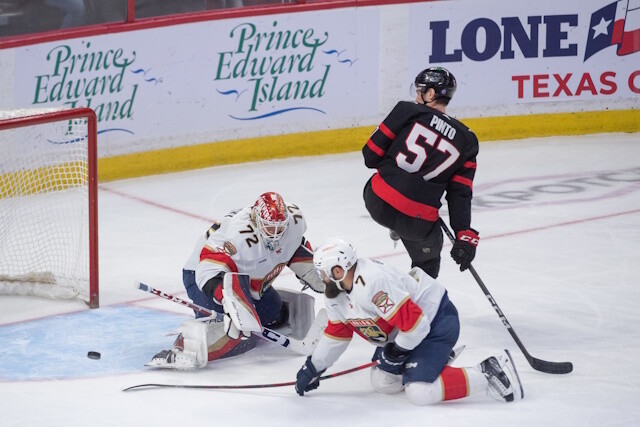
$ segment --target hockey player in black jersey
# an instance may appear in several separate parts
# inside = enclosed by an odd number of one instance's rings
[[[366,207],[374,220],[388,229],[393,240],[401,239],[412,260],[412,267],[419,267],[435,279],[440,271],[440,254],[443,243],[442,231],[437,222],[442,195],[446,192],[450,222],[457,238],[450,254],[462,271],[468,268],[475,255],[476,247],[479,241],[478,232],[471,228],[471,213],[472,185],[476,167],[476,158],[479,147],[476,135],[462,123],[446,114],[446,107],[457,89],[456,78],[447,70],[440,67],[430,67],[421,72],[415,77],[416,95],[415,102],[399,102],[373,133],[362,150],[366,167],[378,170],[365,185],[364,198]]]

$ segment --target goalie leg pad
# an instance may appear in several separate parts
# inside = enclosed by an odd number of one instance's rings
[[[156,369],[183,370],[194,370],[196,365],[194,360],[191,356],[186,354],[181,350],[177,348],[164,350],[156,354],[151,361],[145,364],[145,366]]]
[[[145,365],[153,368],[179,370],[194,370],[206,366],[207,362],[207,324],[211,321],[216,322],[215,318],[200,319],[190,320],[183,322],[180,328],[180,333],[173,348],[168,350],[164,350],[155,355],[151,361]]]
[[[306,335],[314,321],[315,317],[315,300],[313,296],[300,292],[282,289],[278,289],[277,291],[288,310],[288,319],[281,325],[272,329],[296,339],[303,339]]]
[[[246,352],[254,348],[258,339],[257,337],[252,336],[247,339],[231,339],[226,333],[224,327],[224,322],[219,321],[208,322],[206,334],[207,346],[207,360],[210,361],[235,356]]]
[[[217,324],[217,320],[213,317],[194,320],[189,320],[184,322],[181,327],[181,332],[183,339],[183,351],[185,358],[193,360],[194,368],[201,368],[206,366],[208,358],[207,355],[207,331],[209,323],[213,322]]]
[[[253,336],[248,339],[231,339],[225,333],[223,321],[214,317],[186,321],[181,325],[179,334],[172,349],[162,351],[155,355],[151,361],[144,366],[160,369],[183,370],[193,370],[205,367],[208,361],[235,356],[247,352],[256,346],[257,337]]]

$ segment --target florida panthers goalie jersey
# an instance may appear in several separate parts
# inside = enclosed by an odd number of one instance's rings
[[[218,229],[210,233],[199,254],[195,269],[196,283],[200,289],[212,278],[221,273],[234,272],[249,274],[251,280],[251,293],[253,298],[258,300],[267,289],[271,286],[272,282],[286,266],[296,263],[305,263],[312,269],[311,261],[313,254],[310,246],[305,240],[303,236],[306,230],[306,224],[303,214],[296,205],[286,204],[289,215],[289,223],[283,235],[279,241],[279,247],[272,251],[268,250],[265,246],[255,224],[251,218],[251,206],[225,216]],[[186,264],[192,264],[194,259]]]

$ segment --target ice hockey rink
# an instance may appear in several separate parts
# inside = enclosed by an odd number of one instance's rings
[[[213,362],[198,372],[149,371],[144,365],[158,350],[170,347],[174,337],[166,335],[191,316],[188,308],[134,289],[136,280],[187,299],[181,283],[181,268],[198,236],[229,210],[250,204],[263,191],[277,191],[302,209],[308,221],[308,239],[315,245],[334,235],[353,241],[360,256],[372,257],[408,271],[411,261],[401,245],[394,249],[386,231],[371,220],[362,202],[362,187],[372,172],[364,167],[360,153],[288,159],[213,168],[101,184],[99,194],[100,308],[92,311],[78,301],[53,301],[30,297],[0,297],[0,423],[4,426],[175,426],[196,425],[229,426],[421,426],[640,426],[640,285],[640,134],[606,134],[481,143],[474,191],[473,225],[482,236],[474,266],[531,355],[540,359],[574,363],[574,371],[564,376],[533,371],[469,272],[460,273],[448,255],[450,244],[446,241],[440,278],[461,315],[461,343],[467,346],[454,366],[471,366],[506,347],[513,353],[524,387],[525,399],[511,404],[495,401],[485,394],[423,408],[412,406],[402,394],[390,396],[373,393],[366,370],[323,381],[318,389],[300,398],[292,387],[227,391],[164,389],[123,392],[123,388],[142,383],[225,385],[256,384],[293,381],[305,358],[266,341],[242,356]],[[326,374],[368,363],[374,348],[356,335],[346,353]],[[275,287],[301,289],[294,275],[286,269],[275,282]],[[87,351],[100,351],[101,360],[87,359]],[[316,296],[316,311],[323,307],[323,296]]]

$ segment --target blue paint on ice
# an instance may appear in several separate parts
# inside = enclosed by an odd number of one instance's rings
[[[131,306],[116,306],[61,315],[14,324],[0,326],[0,380],[11,381],[37,380],[90,377],[134,372],[143,370],[146,363],[160,350],[171,347],[174,338],[165,334],[177,328],[187,317],[180,315]],[[101,353],[101,359],[95,360],[87,358],[88,351],[96,351]]]

